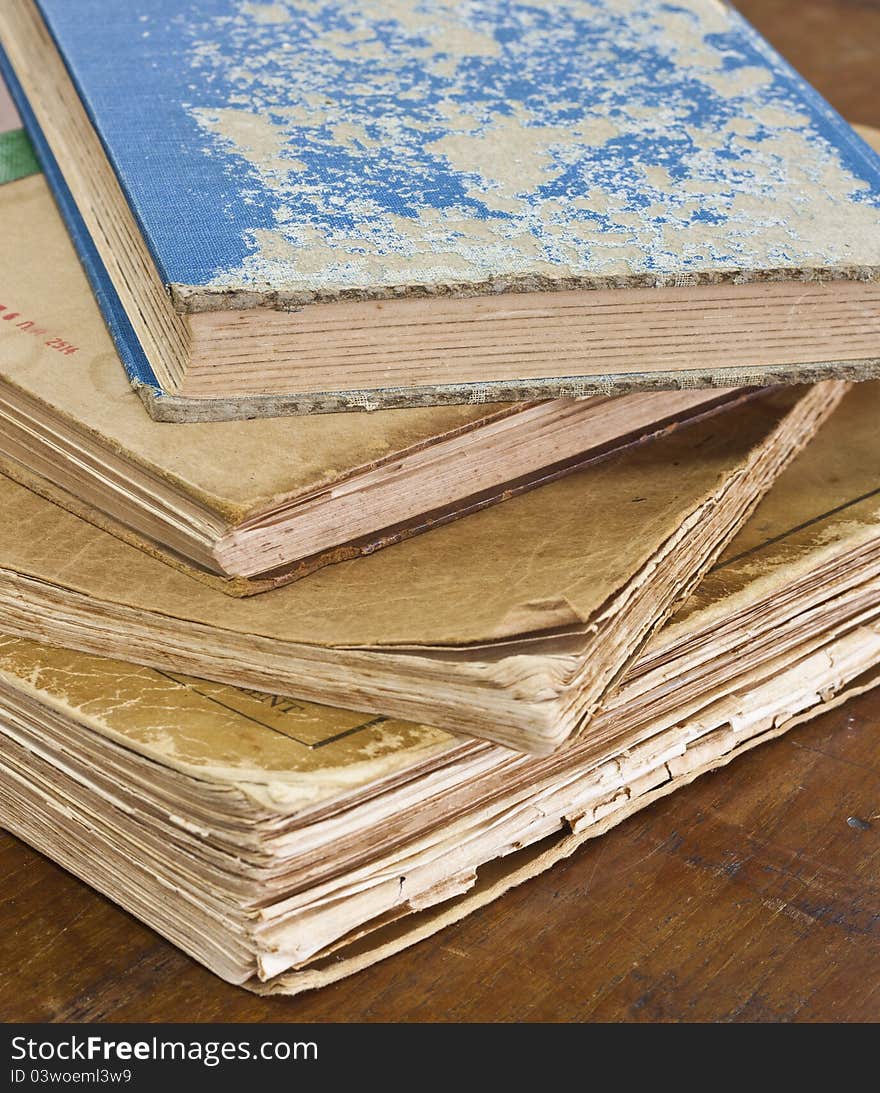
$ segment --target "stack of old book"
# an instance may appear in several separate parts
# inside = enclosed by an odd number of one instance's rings
[[[851,383],[880,375],[880,158],[733,12],[709,0],[482,5],[151,0],[134,6],[83,0],[4,0],[0,23],[6,77],[31,141],[8,103],[0,143],[0,741],[0,821],[229,980],[265,992],[293,993],[346,975],[421,939],[528,878],[658,797],[880,680],[880,382]]]

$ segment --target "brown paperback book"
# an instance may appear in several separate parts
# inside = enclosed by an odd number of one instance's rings
[[[0,638],[0,816],[4,826],[83,878],[229,981],[263,993],[294,994],[338,979],[420,940],[499,896],[663,795],[880,681],[880,444],[876,429],[880,384],[854,390],[814,442],[786,472],[689,601],[648,644],[593,721],[590,733],[549,758],[536,758],[420,725],[244,691],[170,670],[159,670],[44,646],[14,635]],[[526,531],[536,558],[547,535],[571,533],[562,514]],[[515,544],[494,542],[499,569],[518,556]]]
[[[749,399],[721,418],[710,417],[617,453],[528,493],[361,559],[324,568],[304,580],[250,599],[235,599],[195,581],[0,475],[0,629],[55,644],[233,684],[427,723],[538,753],[549,752],[573,734],[587,732],[594,709],[658,625],[695,585],[782,470],[837,405],[846,384],[828,380],[809,388],[785,387]]]

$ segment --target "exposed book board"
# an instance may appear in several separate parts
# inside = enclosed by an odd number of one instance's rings
[[[423,726],[298,702],[279,703],[267,695],[8,637],[0,638],[0,816],[4,825],[127,908],[224,978],[261,992],[291,994],[332,982],[421,939],[503,894],[650,802],[880,681],[880,490],[875,416],[880,392],[873,384],[872,405],[850,395],[829,427],[788,470],[694,596],[649,643],[593,723],[594,734],[547,758],[530,757]]]
[[[193,424],[179,430],[147,419],[127,381],[44,179],[35,174],[0,187],[0,218],[5,242],[0,257],[0,469],[81,516],[231,594],[248,595],[302,577],[328,563],[371,552],[711,412],[734,408],[746,391],[696,390],[639,393],[624,397],[384,411],[371,414]]]
[[[96,0],[7,0],[0,25],[17,98],[133,382],[153,414],[175,420],[619,392],[647,387],[734,386],[877,374],[880,315],[880,160],[858,135],[731,9],[714,1],[575,0],[545,7],[496,1],[481,5],[219,1],[196,7],[173,0],[109,6]]]
[[[364,558],[324,568],[301,581],[243,601],[204,586],[0,475],[0,628],[46,641],[258,689],[422,721],[536,752],[550,751],[575,732],[585,731],[595,707],[653,630],[700,578],[773,482],[838,404],[846,385],[828,380],[808,388],[784,387],[748,400],[721,419],[711,417],[619,453],[527,493]]]

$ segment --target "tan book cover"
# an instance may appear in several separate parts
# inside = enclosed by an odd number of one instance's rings
[[[876,422],[880,384],[855,390],[814,443],[785,473],[696,594],[650,642],[594,720],[594,734],[547,758],[530,757],[428,727],[295,701],[8,637],[0,639],[0,814],[7,827],[92,883],[228,980],[263,992],[294,993],[333,981],[426,936],[493,899],[658,797],[880,681],[880,492]]]
[[[549,752],[573,733],[586,731],[594,708],[656,627],[698,580],[777,476],[836,405],[846,385],[829,381],[807,388],[785,388],[750,399],[721,419],[709,418],[616,454],[547,485],[367,557],[323,569],[302,581],[249,600],[237,600],[206,587],[4,478],[0,483],[5,520],[0,528],[0,628],[46,641],[225,682],[432,724],[537,752]]]

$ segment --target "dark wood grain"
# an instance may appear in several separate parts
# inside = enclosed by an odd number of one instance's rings
[[[0,836],[0,977],[0,1020],[286,1021],[878,1021],[880,1006],[880,692],[844,707],[743,758],[640,814],[551,871],[433,939],[331,988],[296,999],[263,1000],[226,985],[104,899],[6,834]],[[743,0],[738,6],[840,111],[854,121],[880,126],[880,3],[841,0]]]

